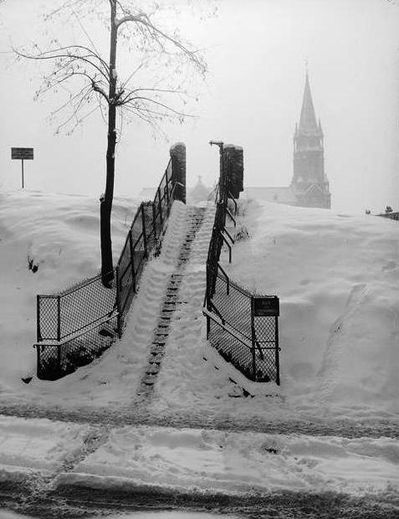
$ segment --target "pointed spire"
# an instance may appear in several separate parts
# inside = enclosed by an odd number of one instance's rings
[[[313,131],[318,129],[318,127],[314,108],[312,98],[310,87],[308,70],[306,70],[306,77],[304,93],[299,125],[299,131]]]

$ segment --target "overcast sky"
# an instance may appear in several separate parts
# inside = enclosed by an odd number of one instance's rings
[[[202,94],[193,110],[199,117],[182,125],[163,125],[169,141],[161,137],[154,139],[148,128],[138,121],[125,125],[117,156],[116,194],[136,196],[143,186],[156,186],[168,162],[168,149],[171,143],[181,140],[187,144],[188,182],[193,185],[200,174],[208,185],[216,179],[218,172],[218,153],[207,144],[211,138],[244,146],[246,185],[288,185],[292,176],[292,138],[295,125],[299,118],[305,78],[305,59],[309,62],[310,81],[316,113],[320,117],[325,135],[325,169],[330,182],[333,210],[380,210],[389,204],[399,209],[399,2],[382,0],[213,0],[219,7],[218,15],[199,21],[198,12],[175,17],[181,33],[205,52],[209,67],[206,83],[197,85]],[[71,136],[54,135],[55,128],[46,119],[57,100],[54,95],[35,103],[33,98],[39,75],[36,66],[16,64],[7,52],[11,42],[20,45],[43,37],[43,24],[39,16],[49,2],[45,0],[6,0],[0,8],[1,31],[0,42],[1,59],[0,185],[2,190],[20,188],[20,162],[10,160],[10,146],[35,147],[35,159],[26,164],[26,188],[54,192],[100,195],[104,188],[106,128],[99,114],[88,120]],[[51,28],[64,40],[68,40],[68,27]],[[99,41],[108,37],[100,25],[93,36]]]

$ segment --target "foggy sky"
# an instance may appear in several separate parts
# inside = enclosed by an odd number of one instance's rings
[[[399,209],[399,3],[377,0],[219,0],[219,15],[201,21],[186,14],[178,20],[181,31],[199,48],[204,49],[209,68],[206,83],[197,85],[202,94],[193,110],[199,117],[182,125],[163,125],[169,140],[154,139],[146,125],[134,121],[124,128],[117,155],[115,193],[136,196],[142,187],[157,185],[168,161],[168,148],[173,142],[182,141],[187,144],[188,184],[194,184],[199,174],[207,184],[213,183],[218,173],[218,153],[207,144],[211,138],[244,146],[245,185],[288,185],[292,176],[292,138],[295,124],[299,119],[305,76],[304,61],[308,60],[311,87],[316,114],[320,118],[325,135],[325,168],[330,184],[333,209],[362,211],[366,208],[382,211],[387,204]],[[11,42],[19,45],[39,38],[43,27],[38,18],[48,0],[11,0],[0,7],[0,56],[2,75],[0,85],[1,112],[0,135],[0,190],[20,188],[20,162],[10,160],[10,146],[35,147],[35,160],[26,163],[26,188],[51,192],[100,194],[104,190],[106,127],[98,115],[87,121],[70,136],[54,136],[54,129],[45,119],[56,103],[54,95],[34,103],[33,96],[38,82],[34,67],[14,63],[8,51]]]

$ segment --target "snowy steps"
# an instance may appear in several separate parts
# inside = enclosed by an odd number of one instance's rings
[[[171,321],[176,311],[188,302],[179,298],[179,290],[183,279],[185,267],[190,258],[193,243],[196,237],[196,235],[204,220],[205,208],[192,207],[188,208],[187,219],[187,228],[175,265],[175,269],[168,280],[157,323],[149,349],[149,353],[144,374],[139,384],[136,395],[137,399],[137,403],[146,402],[150,397],[153,391],[161,365],[165,350],[166,344],[168,339]]]

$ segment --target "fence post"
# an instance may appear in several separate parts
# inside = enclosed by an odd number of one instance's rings
[[[136,294],[136,276],[134,264],[134,255],[133,240],[132,231],[130,228],[129,235],[130,254],[131,260],[132,280],[133,290]]]
[[[117,320],[117,328],[118,338],[120,339],[122,335],[122,318],[121,314],[120,293],[120,277],[119,266],[116,266],[115,270],[116,284],[116,298]],[[130,235],[131,237],[131,233],[129,233]]]
[[[165,176],[166,184],[164,190],[165,194],[166,194],[168,210],[169,211],[170,198],[169,193],[169,183],[167,175],[167,171],[165,174]]]
[[[37,335],[37,342],[39,342],[42,340],[40,328],[40,297],[41,296],[37,295]]]
[[[276,373],[276,381],[277,385],[280,385],[280,376],[279,355],[279,339],[278,320],[278,316],[275,316],[275,353]]]
[[[241,147],[233,145],[226,145],[224,148],[224,160],[225,164],[224,171],[227,195],[230,193],[234,199],[239,199],[239,193],[243,191],[243,174],[244,170],[243,161],[243,150]]]
[[[61,306],[60,297],[58,294],[57,299],[57,341],[60,341],[61,339]]]
[[[255,333],[254,318],[254,298],[252,295],[250,300],[251,308],[251,332],[252,354],[252,364],[253,376],[253,380],[256,381],[256,364],[255,345],[256,337]]]
[[[152,203],[153,219],[152,217],[153,225],[154,239],[154,243],[156,242],[157,238],[157,229],[156,218],[156,214],[155,203]]]
[[[41,358],[41,350],[42,346],[40,345],[36,345],[37,355],[37,376],[40,380],[41,378],[42,373]]]
[[[59,374],[61,371],[61,346],[59,343],[57,346],[57,358]]]
[[[142,226],[143,239],[145,255],[146,259],[148,257],[147,238],[146,232],[145,217],[144,206],[142,202],[141,206]]]
[[[162,212],[162,207],[161,198],[160,189],[159,186],[157,190],[158,202],[158,206],[161,223],[161,227],[163,228],[163,220],[164,220]]]
[[[170,155],[172,162],[172,181],[176,186],[174,192],[174,200],[179,200],[186,204],[186,147],[184,143],[175,143],[170,149]]]

